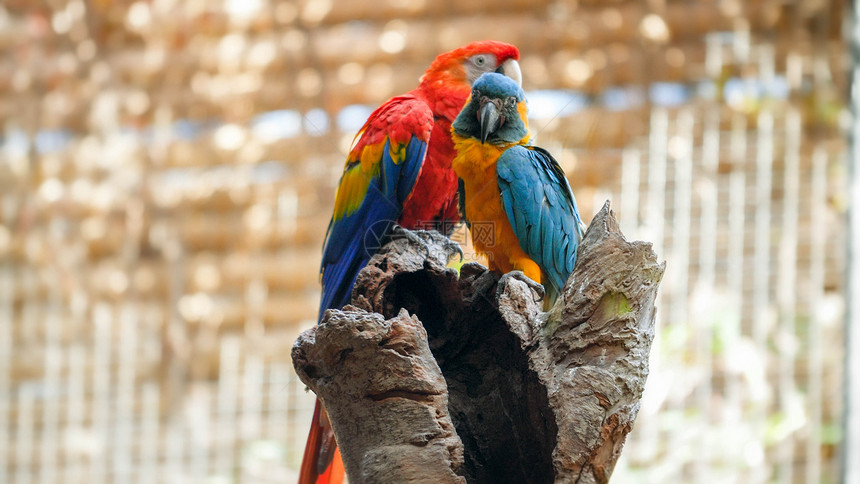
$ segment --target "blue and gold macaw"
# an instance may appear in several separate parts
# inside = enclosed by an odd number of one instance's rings
[[[549,152],[530,144],[525,95],[520,86],[501,75],[487,72],[473,84],[472,96],[451,126],[456,153],[452,166],[461,181],[461,198],[465,221],[473,227],[472,238],[475,248],[487,257],[490,269],[504,273],[518,270],[534,281],[543,285],[546,291],[546,307],[552,305],[572,272],[584,230],[574,196],[563,170]]]

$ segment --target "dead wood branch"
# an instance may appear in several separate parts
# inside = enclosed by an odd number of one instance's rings
[[[654,301],[664,268],[647,242],[626,242],[607,203],[594,219],[582,243],[576,267],[554,310],[544,314],[533,287],[518,277],[502,277],[477,264],[465,264],[459,273],[445,264],[458,249],[436,232],[414,232],[418,237],[394,237],[357,277],[352,304],[342,311],[329,311],[321,324],[301,336],[293,349],[294,364],[302,380],[322,398],[329,412],[351,482],[603,482],[607,482],[635,418],[648,372],[648,357],[654,334]]]

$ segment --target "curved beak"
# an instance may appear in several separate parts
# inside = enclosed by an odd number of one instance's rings
[[[519,63],[514,59],[508,59],[501,64],[495,71],[497,73],[502,74],[514,80],[522,88],[522,74]]]
[[[498,102],[495,100],[485,100],[480,108],[478,115],[481,131],[481,142],[485,143],[488,137],[499,129],[505,121],[499,110]]]

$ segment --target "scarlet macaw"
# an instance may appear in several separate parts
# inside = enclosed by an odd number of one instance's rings
[[[470,100],[453,123],[452,132],[457,153],[451,165],[461,180],[461,196],[466,222],[473,226],[480,222],[487,231],[472,230],[472,238],[476,249],[487,256],[490,269],[504,273],[519,270],[532,280],[543,285],[547,295],[546,306],[552,305],[572,272],[584,230],[574,196],[563,170],[549,152],[530,144],[525,95],[521,87],[503,76],[490,73],[481,76],[474,84]]]
[[[357,141],[349,153],[336,195],[333,213],[324,244],[321,268],[322,297],[319,312],[320,321],[326,309],[343,307],[349,300],[357,274],[379,247],[379,242],[397,224],[405,228],[451,227],[460,221],[457,202],[457,178],[451,168],[454,150],[450,132],[451,124],[467,100],[472,83],[487,71],[507,75],[516,84],[522,83],[518,61],[519,52],[513,45],[492,41],[475,42],[438,56],[424,73],[417,88],[403,95],[390,99],[372,113],[357,135]],[[300,472],[299,484],[342,482],[344,471],[332,430],[324,410],[317,399],[312,425]]]

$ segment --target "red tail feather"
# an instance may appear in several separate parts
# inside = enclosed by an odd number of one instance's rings
[[[298,484],[341,484],[344,479],[344,469],[343,464],[328,417],[319,399],[317,399],[314,413],[301,467]]]

